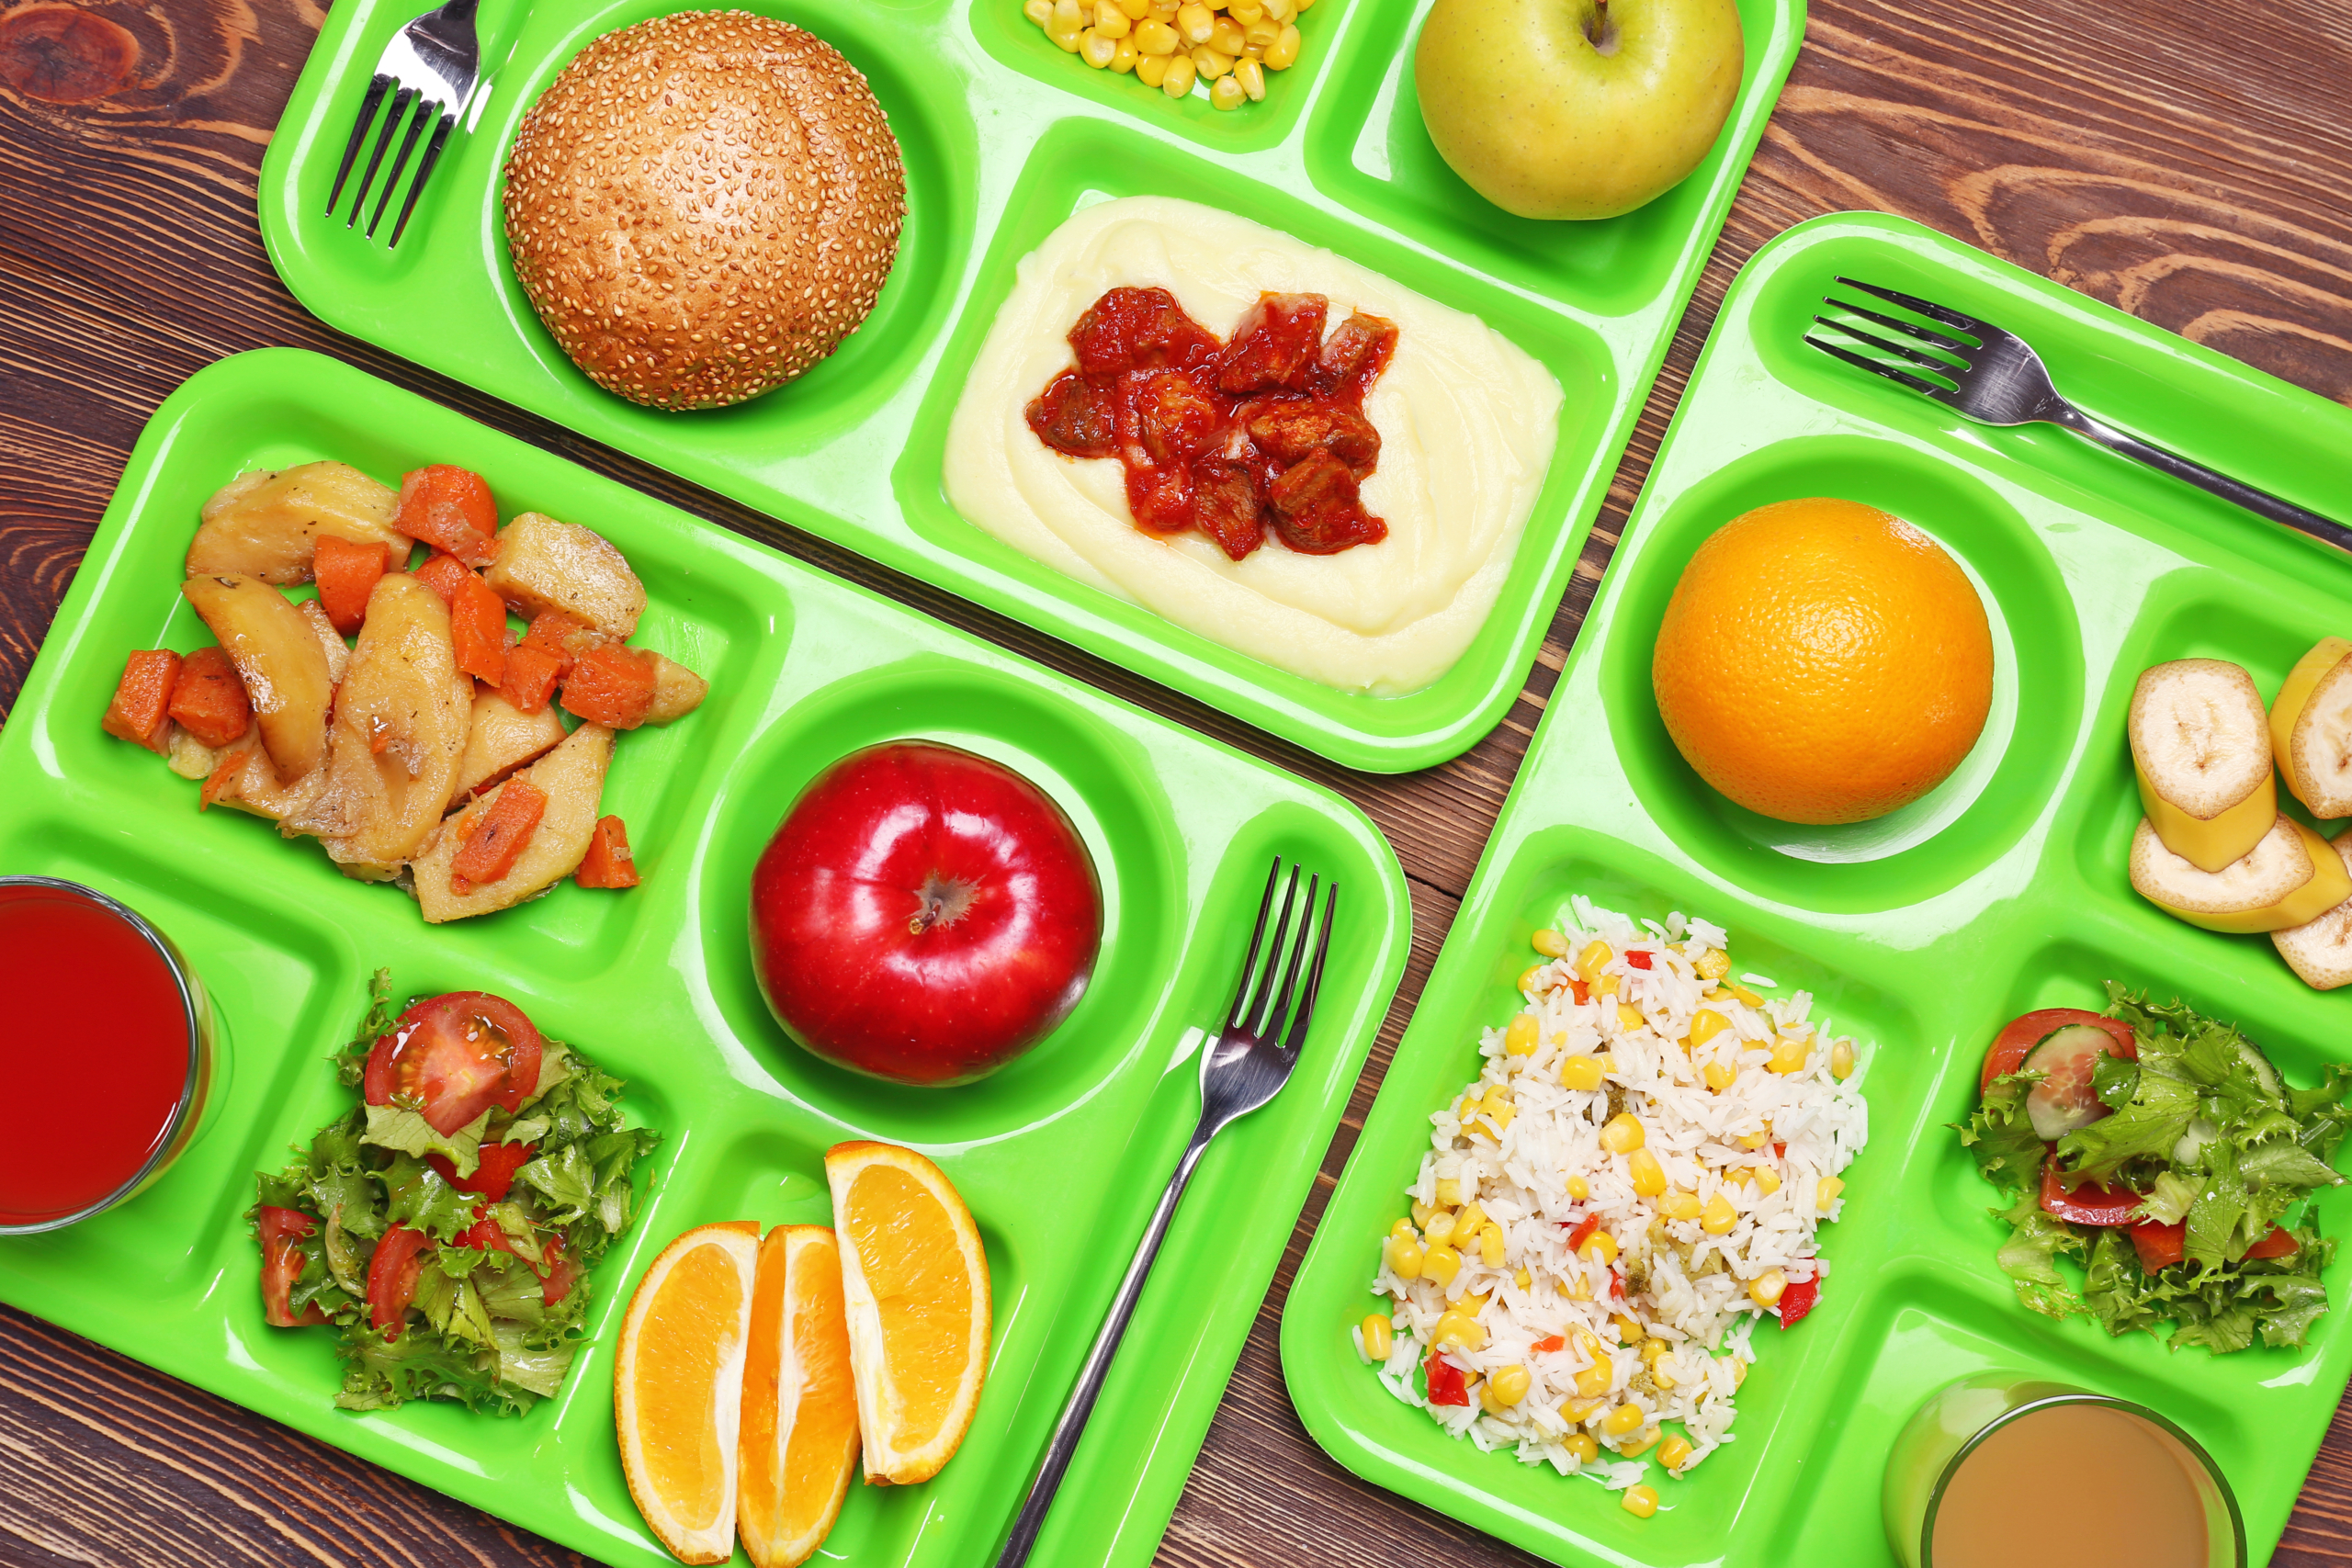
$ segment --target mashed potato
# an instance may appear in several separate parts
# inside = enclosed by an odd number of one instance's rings
[[[1554,452],[1563,392],[1544,367],[1473,316],[1444,307],[1345,259],[1220,209],[1166,197],[1129,197],[1081,209],[1020,263],[1017,281],[986,339],[953,415],[944,460],[945,495],[965,517],[1038,560],[1258,660],[1341,690],[1400,696],[1436,682],[1465,650],[1494,604]],[[1153,536],[1134,526],[1117,459],[1071,459],[1046,446],[1024,423],[1025,405],[1072,362],[1068,330],[1107,288],[1167,287],[1196,321],[1225,338],[1262,291],[1323,293],[1334,326],[1357,309],[1395,322],[1401,332],[1393,359],[1363,404],[1383,442],[1376,469],[1362,484],[1363,505],[1389,526],[1386,539],[1323,557],[1293,552],[1273,540],[1238,563],[1199,532]]]

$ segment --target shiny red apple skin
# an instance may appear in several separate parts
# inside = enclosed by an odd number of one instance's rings
[[[868,747],[834,762],[797,798],[755,867],[752,886],[752,939],[755,969],[770,1009],[796,1041],[822,1059],[899,1084],[943,1086],[968,1082],[1001,1066],[1043,1039],[1069,1015],[1088,985],[1101,943],[1102,897],[1091,857],[1068,818],[1046,794],[1009,768],[965,750],[931,742],[899,741]]]

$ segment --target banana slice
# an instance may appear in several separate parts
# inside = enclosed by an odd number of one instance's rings
[[[2269,710],[2270,739],[2278,766],[2290,792],[2322,819],[2352,816],[2352,640],[2331,636],[2319,641],[2292,669]]]
[[[2352,874],[2327,840],[2310,829],[2281,815],[2250,853],[2216,873],[2205,873],[2165,846],[2148,818],[2142,819],[2133,840],[2130,877],[2135,889],[2167,912],[2203,929],[2233,933],[2267,932],[2304,925],[2352,897]]]
[[[2352,984],[2352,899],[2348,899],[2306,924],[2272,932],[2270,937],[2280,954],[2304,982],[2314,989],[2328,990]],[[2332,847],[2352,874],[2352,831],[2334,840]]]
[[[2143,809],[2165,847],[2202,872],[2218,874],[2253,852],[2278,817],[2267,718],[2255,681],[2242,667],[2223,660],[2199,659],[2161,663],[2143,671],[2136,685],[2127,725]]]

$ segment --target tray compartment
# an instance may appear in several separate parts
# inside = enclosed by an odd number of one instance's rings
[[[1884,442],[1848,434],[1784,437],[1728,464],[1647,521],[1655,538],[1627,581],[1600,674],[1620,760],[1638,798],[1673,840],[1732,883],[1797,907],[1857,911],[1888,908],[1938,894],[1977,874],[2033,828],[2064,771],[2081,719],[2083,654],[2071,600],[2062,574],[2027,523],[1990,488]],[[1651,655],[1668,604],[1690,557],[1720,526],[1758,505],[1815,494],[1882,507],[1933,536],[1965,570],[1987,610],[1996,650],[1993,704],[1979,742],[1944,784],[1905,808],[1870,822],[1821,828],[1777,822],[1720,796],[1686,762],[1668,735],[1651,687]]]
[[[993,59],[1041,84],[1191,141],[1219,157],[1267,149],[1286,139],[1327,67],[1351,0],[1321,0],[1297,19],[1303,39],[1300,58],[1291,68],[1265,73],[1266,97],[1231,111],[1216,110],[1198,88],[1181,102],[1128,76],[1092,69],[1073,55],[1068,55],[1025,16],[1018,0],[972,0],[965,16],[974,37]]]

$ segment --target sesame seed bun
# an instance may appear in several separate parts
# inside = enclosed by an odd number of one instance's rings
[[[678,12],[610,33],[588,45],[557,77],[525,118],[505,164],[504,226],[515,273],[537,311],[565,353],[601,387],[639,403],[672,411],[721,406],[757,397],[798,376],[831,353],[867,316],[890,269],[906,207],[899,148],[864,76],[827,43],[781,20],[734,11]]]

